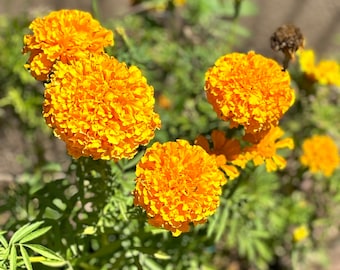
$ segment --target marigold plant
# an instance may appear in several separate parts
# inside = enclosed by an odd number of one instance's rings
[[[190,223],[197,224],[206,222],[207,218],[214,213],[219,205],[221,192],[221,186],[226,183],[226,179],[223,174],[218,168],[215,158],[210,156],[202,147],[196,145],[192,146],[186,140],[178,140],[175,142],[167,142],[163,144],[156,142],[151,147],[146,150],[145,154],[137,165],[136,172],[136,187],[134,193],[135,199],[134,201],[135,205],[143,207],[146,211],[149,223],[154,226],[158,227],[162,227],[172,232],[173,236],[178,236],[183,232],[188,232]]]
[[[340,86],[340,65],[336,61],[330,60],[322,60],[318,62],[320,63],[315,64],[315,52],[312,50],[307,50],[300,52],[300,56],[299,60],[300,68],[310,79],[314,80],[323,85],[335,85]]]
[[[43,81],[47,80],[53,66],[56,61],[61,61],[64,63],[68,63],[72,60],[84,57],[89,53],[95,54],[104,52],[104,46],[113,45],[113,31],[103,28],[97,20],[93,19],[90,13],[77,10],[64,10],[54,11],[42,18],[36,18],[29,27],[33,32],[33,34],[25,35],[23,53],[31,53],[26,67],[37,80]]]
[[[312,173],[316,173],[320,172],[327,177],[331,176],[336,168],[339,166],[340,160],[338,149],[336,144],[332,138],[327,135],[315,135],[303,141],[302,148],[302,153],[300,157],[300,160],[303,165],[307,166]]]
[[[154,136],[155,129],[160,128],[160,116],[154,112],[154,88],[148,85],[146,78],[142,76],[141,71],[135,66],[128,67],[114,58],[104,54],[71,61],[68,65],[60,61],[55,64],[55,70],[51,77],[51,82],[46,85],[44,108],[44,117],[48,125],[53,128],[56,135],[66,142],[69,154],[75,158],[82,156],[89,156],[95,159],[111,159],[132,158],[140,145],[146,145]]]
[[[261,137],[273,126],[277,126],[280,119],[293,103],[295,99],[294,91],[290,87],[290,77],[288,72],[282,71],[282,67],[276,62],[252,51],[247,54],[239,53],[233,53],[222,56],[215,63],[206,73],[205,80],[205,88],[208,100],[212,105],[218,116],[225,121],[230,121],[231,128],[236,127],[240,125],[244,127],[246,133],[255,134],[261,133]]]
[[[287,162],[284,158],[277,153],[278,148],[279,149],[285,148],[294,149],[294,142],[292,138],[279,139],[284,135],[284,131],[279,127],[276,126],[271,128],[269,132],[264,136],[260,142],[251,146],[247,147],[243,150],[243,155],[245,155],[247,160],[252,160],[255,166],[258,166],[264,163],[266,164],[266,168],[268,172],[272,172],[281,169],[285,168]]]

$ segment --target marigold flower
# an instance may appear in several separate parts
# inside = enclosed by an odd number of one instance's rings
[[[276,170],[285,168],[286,164],[286,160],[281,156],[276,153],[278,149],[286,148],[293,149],[294,147],[294,143],[292,138],[279,139],[284,135],[284,131],[279,127],[272,127],[270,130],[260,142],[251,146],[245,148],[243,153],[248,159],[252,159],[255,166],[258,166],[264,163],[266,164],[266,168],[268,172],[276,171]]]
[[[309,232],[308,228],[304,225],[300,225],[302,226],[296,227],[293,231],[293,238],[294,242],[300,242],[307,238],[309,236]]]
[[[54,72],[51,76],[51,82],[46,84],[44,108],[44,117],[48,126],[54,129],[55,134],[66,142],[69,154],[75,158],[82,156],[88,156],[94,159],[112,159],[131,158],[135,155],[139,145],[146,145],[154,136],[155,129],[160,127],[159,115],[153,111],[155,101],[153,87],[147,84],[146,78],[142,76],[141,71],[135,66],[128,67],[114,58],[103,54],[80,59],[66,64],[60,61],[54,65]]]
[[[78,59],[82,57],[86,57],[89,53],[95,54],[104,52],[104,46],[113,45],[113,31],[103,28],[97,20],[93,19],[90,13],[77,10],[60,10],[52,12],[44,18],[37,18],[30,24],[29,28],[33,31],[33,35],[25,35],[23,53],[30,53],[30,55],[26,68],[30,70],[32,75],[38,80],[42,81],[47,80],[53,66],[56,61],[61,61],[66,64],[71,60]]]
[[[186,4],[186,0],[173,0],[173,4],[177,7],[180,7],[185,5]]]
[[[213,130],[211,134],[211,138],[213,146],[211,148],[208,141],[205,137],[201,135],[196,138],[195,144],[200,146],[210,155],[216,158],[217,165],[225,172],[228,177],[232,180],[239,176],[240,173],[238,169],[233,165],[233,161],[238,160],[238,156],[240,155],[241,151],[241,147],[239,141],[235,139],[226,138],[225,132],[217,130]],[[241,164],[238,163],[240,167]]]
[[[330,60],[321,60],[317,65],[315,62],[315,54],[313,50],[305,50],[299,53],[299,57],[300,69],[305,73],[307,77],[323,85],[335,85],[340,86],[340,65],[336,61]]]
[[[340,160],[338,149],[336,144],[330,136],[324,135],[315,135],[310,138],[308,138],[303,142],[302,147],[303,152],[300,158],[301,163],[305,166],[309,167],[309,170],[313,173],[321,172],[323,174],[327,177],[331,176],[336,168],[339,166]]]
[[[145,154],[137,165],[136,170],[136,187],[134,193],[135,198],[134,201],[135,205],[143,207],[146,211],[148,218],[148,222],[152,225],[158,227],[162,227],[172,232],[173,236],[178,236],[183,232],[188,232],[190,223],[199,224],[206,222],[207,218],[214,213],[219,205],[219,201],[222,190],[221,186],[226,183],[226,179],[223,173],[218,169],[215,158],[211,157],[204,149],[196,145],[190,145],[186,140],[178,140],[175,142],[167,142],[163,144],[156,142],[151,147],[146,150]]]
[[[247,54],[237,53],[232,53],[221,57],[216,61],[214,66],[207,70],[205,77],[205,88],[208,100],[213,106],[218,116],[225,121],[229,121],[232,128],[241,125],[244,127],[246,133],[256,134],[260,132],[267,131],[273,126],[276,126],[284,113],[288,110],[295,100],[294,90],[290,88],[290,78],[288,73],[283,71],[280,65],[276,62],[252,51]]]

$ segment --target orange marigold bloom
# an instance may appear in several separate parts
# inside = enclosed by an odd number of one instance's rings
[[[266,168],[268,172],[276,171],[276,170],[285,168],[286,164],[286,160],[281,156],[277,154],[277,150],[282,148],[286,148],[293,149],[294,147],[294,142],[292,138],[279,139],[284,135],[284,131],[279,127],[276,126],[271,128],[270,130],[259,143],[245,148],[243,153],[248,159],[252,159],[255,166],[258,166],[264,163],[266,164]]]
[[[303,142],[302,147],[303,152],[300,158],[301,163],[309,168],[312,173],[320,172],[327,177],[331,176],[336,168],[339,166],[340,160],[338,149],[336,144],[330,136],[324,135],[315,135],[307,139]]]
[[[135,198],[134,201],[135,205],[143,207],[146,211],[148,218],[148,222],[152,225],[158,227],[162,227],[172,232],[173,236],[178,236],[183,232],[188,232],[190,223],[199,224],[206,222],[207,218],[214,213],[219,205],[219,201],[222,191],[221,186],[226,183],[226,179],[223,173],[218,169],[215,158],[211,157],[204,149],[196,145],[190,145],[186,140],[177,140],[176,142],[156,143],[146,150],[145,154],[137,165],[136,170],[136,187],[134,193]]]
[[[201,135],[196,138],[195,144],[201,146],[207,153],[216,158],[217,165],[222,169],[231,180],[239,176],[240,173],[238,169],[233,165],[233,161],[237,160],[241,152],[241,147],[239,141],[235,139],[226,138],[225,133],[222,131],[217,130],[213,130],[211,134],[211,138],[213,146],[211,148],[208,141],[205,137]],[[241,164],[237,163],[240,166],[244,168],[245,164],[242,166]]]
[[[252,51],[247,54],[237,53],[232,53],[221,57],[216,61],[214,66],[207,70],[205,77],[205,88],[208,100],[213,106],[218,116],[225,121],[229,121],[232,128],[241,125],[244,127],[246,133],[256,134],[264,131],[268,131],[272,126],[276,126],[284,113],[288,110],[295,100],[294,90],[290,88],[290,77],[288,73],[283,71],[281,66],[276,62]]]
[[[37,18],[30,24],[29,28],[33,31],[33,35],[25,35],[23,53],[31,53],[28,62],[25,66],[31,71],[32,76],[41,81],[47,80],[53,66],[56,61],[61,61],[66,64],[71,60],[78,59],[85,56],[89,53],[95,54],[104,52],[104,46],[113,45],[113,31],[103,28],[97,20],[93,19],[90,13],[77,10],[60,10],[52,12],[44,18]]]
[[[95,159],[112,159],[131,158],[135,155],[139,145],[146,145],[154,136],[155,129],[160,127],[160,116],[154,112],[154,92],[153,87],[147,84],[146,78],[142,76],[141,71],[135,66],[128,67],[114,58],[102,53],[102,55],[95,55],[65,64],[59,60],[54,66],[54,72],[51,76],[51,82],[46,84],[44,108],[44,116],[47,123],[54,130],[56,135],[66,142],[69,154],[75,158],[82,156],[89,156]]]
[[[314,80],[323,85],[335,85],[340,86],[340,65],[336,61],[330,60],[321,60],[317,65],[315,62],[315,54],[313,50],[306,50],[299,53],[300,59],[299,57],[300,68],[308,77]]]

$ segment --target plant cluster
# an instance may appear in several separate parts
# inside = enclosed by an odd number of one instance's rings
[[[7,18],[2,21],[0,48],[7,53],[0,54],[1,110],[24,123],[21,130],[25,135],[46,132],[51,140],[60,139],[68,155],[68,166],[39,159],[35,164],[27,162],[27,172],[6,188],[1,197],[0,269],[153,269],[223,269],[236,265],[241,269],[291,269],[299,266],[309,251],[320,250],[327,239],[328,229],[339,226],[336,218],[340,199],[339,162],[340,123],[335,122],[340,111],[339,96],[340,65],[334,60],[322,60],[316,65],[313,50],[303,50],[304,42],[301,32],[295,38],[300,43],[288,51],[279,46],[286,56],[283,65],[251,50],[242,53],[234,51],[242,37],[250,33],[239,24],[239,18],[253,13],[255,8],[250,1],[201,1],[143,0],[131,2],[131,13],[107,22],[105,27],[88,12],[62,9],[34,19],[30,24],[31,33],[26,33],[27,23]],[[20,53],[23,38],[23,52],[30,55],[25,59]],[[285,37],[281,35],[274,40],[280,45]],[[24,66],[38,82],[33,82]]]

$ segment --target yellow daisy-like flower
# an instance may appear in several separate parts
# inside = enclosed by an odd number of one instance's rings
[[[323,85],[335,85],[340,86],[340,65],[336,61],[330,60],[321,60],[317,65],[315,62],[315,54],[313,50],[305,50],[299,53],[300,59],[299,57],[300,68],[310,79],[314,80]]]
[[[264,137],[265,131],[269,130],[272,126],[276,126],[283,115],[290,107],[293,103],[295,99],[294,91],[290,87],[290,77],[288,73],[283,71],[281,66],[276,62],[252,51],[247,54],[237,53],[232,53],[221,57],[216,61],[214,66],[207,70],[205,77],[205,88],[208,100],[213,106],[218,116],[225,121],[229,121],[232,128],[241,125],[244,127],[246,133],[256,134],[261,133]]]
[[[294,242],[300,242],[307,238],[309,236],[309,232],[308,228],[304,225],[300,225],[302,226],[296,227],[293,231],[293,238]]]
[[[286,164],[286,160],[281,156],[276,153],[278,149],[286,148],[293,149],[294,147],[294,143],[292,138],[279,139],[284,135],[284,131],[279,127],[272,127],[270,130],[260,142],[251,146],[245,148],[243,153],[248,159],[252,159],[255,166],[258,166],[264,163],[266,164],[266,168],[268,172],[276,171],[276,170],[285,168]]]
[[[173,236],[178,236],[183,232],[188,232],[190,223],[199,224],[206,222],[207,218],[214,213],[219,205],[220,197],[222,191],[221,186],[226,183],[226,179],[223,174],[218,168],[215,158],[211,157],[202,147],[196,145],[192,146],[186,140],[177,140],[176,142],[156,143],[146,150],[145,154],[137,165],[136,170],[136,187],[134,193],[135,198],[134,201],[135,205],[143,207],[146,211],[148,218],[148,222],[152,225],[158,227],[162,227],[172,232]]]
[[[316,173],[320,172],[327,177],[331,176],[336,168],[339,166],[340,160],[338,149],[336,144],[332,138],[326,135],[315,135],[303,141],[302,148],[303,152],[300,158],[301,163],[309,168],[312,173]]]
[[[94,159],[112,159],[131,158],[135,155],[139,145],[146,145],[154,136],[155,129],[160,127],[160,116],[154,112],[154,92],[153,87],[148,85],[146,78],[142,76],[141,71],[135,66],[128,67],[114,58],[102,53],[102,55],[95,55],[65,64],[59,60],[54,66],[54,72],[51,76],[51,82],[46,84],[44,108],[44,116],[47,123],[54,130],[56,135],[66,142],[69,154],[75,158],[82,156],[88,156]]]
[[[60,10],[52,12],[44,18],[38,18],[34,20],[29,27],[33,31],[33,35],[25,35],[23,53],[31,53],[26,67],[37,80],[43,81],[47,80],[53,66],[56,61],[61,61],[68,64],[70,60],[78,59],[85,56],[89,53],[95,54],[104,52],[104,46],[113,45],[113,31],[103,28],[97,20],[93,19],[90,13],[77,10]]]
[[[238,169],[233,165],[233,161],[238,160],[238,156],[240,155],[241,151],[241,147],[239,141],[235,139],[226,138],[225,133],[222,131],[217,130],[213,130],[211,134],[211,138],[213,146],[211,148],[208,141],[205,137],[201,135],[196,138],[195,144],[201,146],[207,153],[216,158],[217,165],[225,172],[228,177],[232,180],[239,176],[240,173]]]

